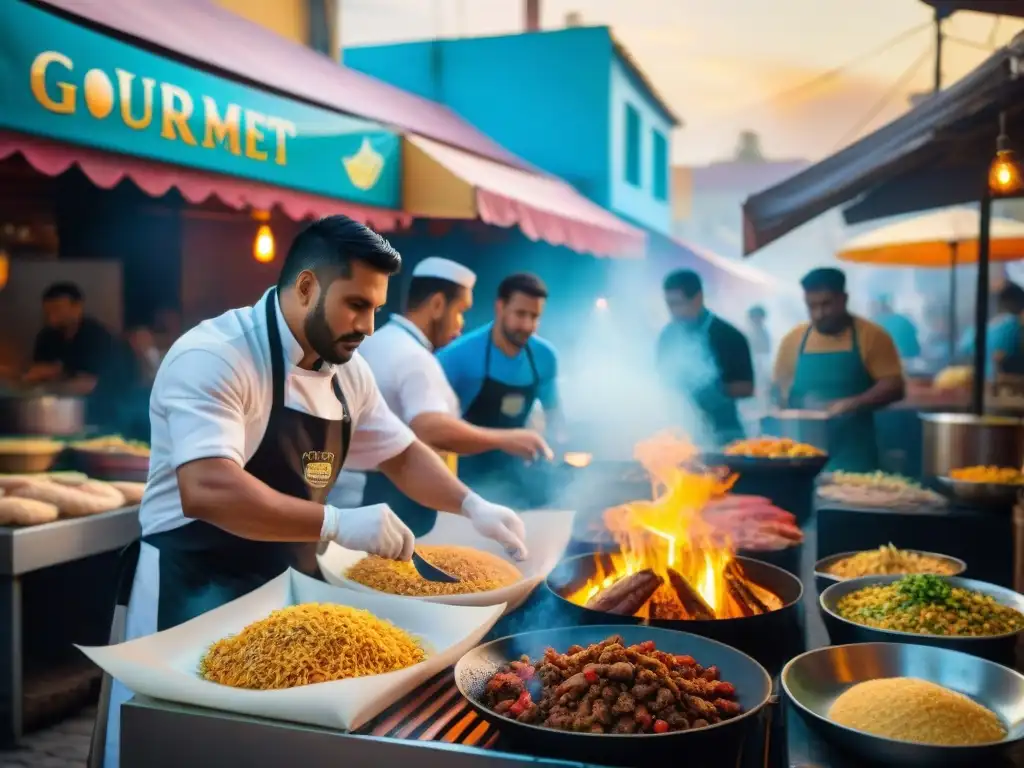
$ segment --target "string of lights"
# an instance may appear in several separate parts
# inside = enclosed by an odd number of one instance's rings
[[[849,59],[845,62],[822,73],[796,86],[784,89],[765,99],[759,100],[758,104],[775,103],[781,101],[788,100],[807,92],[813,91],[827,84],[853,69],[891,51],[902,43],[906,42],[932,26],[931,21],[904,30],[891,38],[863,53]],[[748,105],[742,109],[747,109],[757,105]]]
[[[903,94],[922,66],[932,58],[934,49],[930,47],[914,60],[903,72],[893,84],[854,127],[850,129],[834,147],[833,152],[837,151],[855,139],[870,125],[874,122],[891,103],[894,99]]]

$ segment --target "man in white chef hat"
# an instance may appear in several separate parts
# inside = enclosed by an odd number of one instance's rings
[[[402,314],[394,314],[383,327],[361,344],[360,353],[369,365],[387,405],[425,443],[441,453],[471,455],[497,450],[529,460],[552,454],[542,435],[530,429],[490,429],[472,425],[461,418],[458,400],[434,354],[461,334],[464,323],[464,313],[470,309],[476,276],[472,270],[454,261],[438,257],[429,257],[420,262],[413,270]],[[419,536],[429,533],[435,522],[437,513],[411,500],[393,485],[383,473],[343,471],[331,497],[336,503],[350,505],[385,503]]]

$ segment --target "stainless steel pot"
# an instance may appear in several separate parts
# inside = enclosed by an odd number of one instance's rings
[[[7,393],[0,394],[0,435],[33,435],[63,437],[79,435],[85,431],[85,403],[83,398],[63,395],[31,393]]]
[[[1001,416],[946,413],[920,414],[923,425],[922,440],[923,444],[922,467],[924,476],[948,476],[951,470],[968,466],[987,465],[1020,468],[1024,462],[1024,423],[1021,419]]]

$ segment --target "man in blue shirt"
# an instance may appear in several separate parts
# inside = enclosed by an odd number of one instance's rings
[[[557,357],[554,349],[547,341],[535,336],[548,294],[547,287],[533,274],[518,273],[506,277],[499,286],[494,321],[459,338],[438,353],[438,359],[459,399],[463,418],[471,424],[492,429],[519,429],[525,426],[535,402],[540,401],[547,425],[560,424],[557,382]],[[542,488],[535,494],[527,494],[533,486],[542,486],[537,477],[522,483],[523,460],[495,451],[472,456],[460,457],[459,476],[472,487],[486,486],[505,496],[510,501],[533,505],[544,501]]]
[[[989,320],[986,337],[986,378],[992,378],[997,370],[996,363],[1012,357],[1019,356],[1021,343],[1020,329],[1021,315],[1024,311],[1024,288],[1014,283],[1008,283],[996,296],[996,314]],[[974,353],[975,333],[973,327],[965,330],[957,349],[958,355],[963,358],[968,358]]]
[[[905,315],[895,311],[892,305],[891,297],[887,295],[881,295],[876,298],[872,308],[872,319],[888,333],[892,339],[902,360],[910,360],[920,356],[921,350],[916,327],[912,320]]]

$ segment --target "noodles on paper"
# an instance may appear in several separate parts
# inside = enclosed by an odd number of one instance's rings
[[[452,583],[427,581],[420,576],[411,562],[391,560],[372,555],[365,557],[349,568],[345,575],[349,579],[376,590],[404,596],[431,596],[465,594],[493,590],[509,586],[521,580],[522,575],[515,566],[492,554],[461,546],[435,546],[421,545],[416,549],[429,563],[460,581]]]
[[[426,654],[419,641],[401,629],[363,610],[341,605],[312,603],[297,605],[274,611],[269,617],[250,624],[238,634],[214,643],[200,662],[199,673],[206,680],[233,687],[261,690],[273,690],[387,673],[407,668],[425,660]]]

